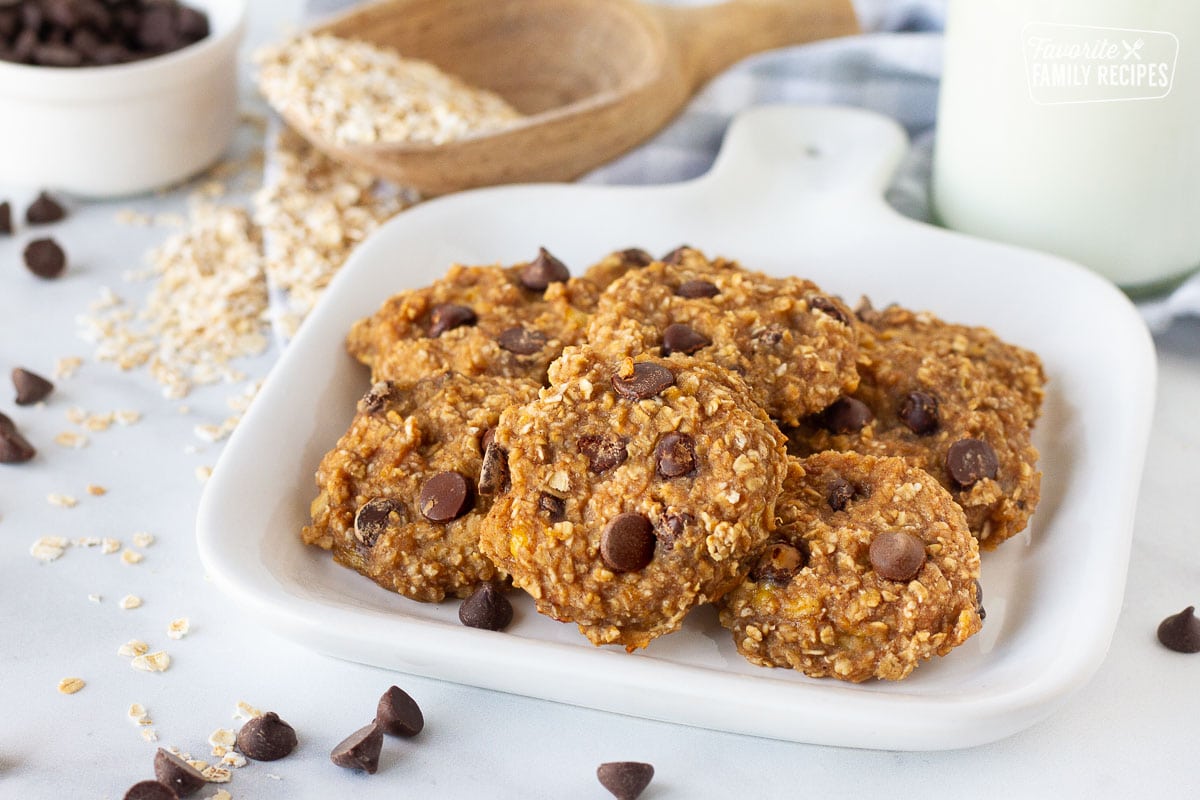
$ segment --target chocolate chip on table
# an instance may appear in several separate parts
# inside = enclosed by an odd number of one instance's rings
[[[35,448],[20,434],[12,420],[0,412],[0,463],[23,463],[32,459],[36,454]]]
[[[768,546],[752,569],[749,576],[752,581],[766,581],[781,584],[786,584],[805,566],[806,560],[804,553],[799,549],[785,542],[775,542]]]
[[[834,302],[830,298],[818,295],[808,298],[808,303],[811,309],[818,310],[834,318],[844,325],[849,326],[850,320],[846,313]]]
[[[666,434],[660,439],[655,448],[656,469],[659,475],[665,478],[672,478],[684,476],[694,472],[697,465],[697,457],[693,436],[677,432],[671,432]]]
[[[497,337],[497,342],[502,349],[517,355],[531,355],[539,353],[548,341],[548,337],[540,331],[526,329],[522,326],[515,326],[502,331]]]
[[[18,367],[13,369],[11,375],[13,383],[17,393],[15,400],[17,405],[31,405],[44,399],[54,390],[54,384],[33,372]]]
[[[179,756],[163,748],[158,748],[154,758],[154,770],[157,781],[169,787],[180,797],[191,795],[200,789],[206,784],[207,780],[201,772]]]
[[[959,488],[968,488],[983,478],[994,479],[998,473],[998,461],[994,450],[987,442],[972,438],[965,438],[954,443],[949,447],[946,457],[946,466],[951,478]]]
[[[137,783],[130,787],[123,796],[123,800],[178,800],[179,796],[175,790],[156,780],[146,780]]]
[[[377,706],[375,721],[386,734],[403,737],[411,737],[416,735],[424,728],[424,717],[418,705],[409,694],[396,686],[391,686],[381,697]]]
[[[643,514],[627,512],[618,515],[610,521],[601,534],[601,556],[605,564],[617,572],[628,572],[640,570],[652,561],[657,540],[650,522]]]
[[[675,374],[665,367],[651,362],[639,362],[634,364],[632,374],[625,376],[614,374],[611,379],[611,383],[616,393],[628,399],[637,400],[647,399],[656,396],[675,383]]]
[[[570,271],[564,264],[541,246],[537,258],[521,269],[519,279],[522,285],[529,290],[539,292],[545,291],[551,283],[568,281],[570,277]]]
[[[330,753],[331,761],[336,765],[344,768],[361,770],[373,775],[377,772],[383,741],[383,730],[373,721],[372,723],[356,731],[337,744]]]
[[[477,316],[471,308],[464,305],[447,303],[435,306],[430,312],[430,325],[428,334],[430,338],[436,338],[447,331],[460,327],[475,325],[478,320]]]
[[[404,506],[399,502],[390,498],[374,498],[361,505],[354,516],[354,532],[357,539],[368,547],[373,547],[379,538],[387,529],[391,523],[392,515],[396,513],[398,522],[403,522]]]
[[[484,448],[477,489],[481,494],[488,495],[506,492],[509,480],[507,460],[507,453],[493,441],[488,443]]]
[[[686,252],[693,249],[691,246],[685,244],[679,246],[663,256],[661,262],[672,265],[677,265],[681,263]]]
[[[603,435],[586,435],[580,437],[578,441],[578,450],[589,460],[589,471],[595,474],[601,474],[623,463],[627,458],[627,442],[623,439],[619,439]]]
[[[473,488],[469,480],[457,471],[445,471],[434,475],[423,483],[419,496],[419,508],[422,515],[431,521],[441,523],[449,522],[469,512],[473,505]]]
[[[667,326],[663,333],[662,346],[662,356],[669,356],[677,352],[690,355],[711,344],[711,340],[688,325],[680,323],[675,323]]]
[[[464,600],[459,609],[459,619],[464,626],[491,631],[499,631],[504,629],[511,623],[513,616],[512,605],[501,589],[494,582],[484,582],[477,587],[471,595]]]
[[[11,205],[8,201],[0,202],[0,235],[5,236],[10,236],[13,232]]]
[[[688,280],[681,284],[674,293],[678,296],[691,299],[704,298],[709,298],[717,296],[720,292],[719,288],[714,284],[708,281],[702,280]]]
[[[1166,647],[1177,652],[1190,654],[1200,652],[1200,619],[1196,619],[1194,606],[1189,606],[1179,613],[1168,617],[1161,622],[1157,630],[1157,636],[1160,642]]]
[[[639,248],[629,248],[619,252],[621,260],[624,264],[633,267],[644,267],[654,262],[654,258],[650,253],[643,249]]]
[[[249,758],[260,761],[275,761],[288,755],[296,748],[298,741],[294,729],[274,712],[267,712],[261,716],[248,720],[237,733],[236,742],[238,749]]]
[[[566,504],[564,499],[548,493],[543,492],[539,495],[538,502],[538,510],[548,518],[551,523],[557,523],[566,520]]]
[[[26,210],[26,221],[31,225],[42,225],[57,222],[65,218],[66,212],[63,206],[55,200],[47,193],[42,191]]]
[[[843,434],[852,433],[862,429],[874,419],[874,415],[866,404],[856,398],[845,396],[837,400],[823,411],[819,415],[821,427],[834,434]]]
[[[381,381],[375,383],[361,399],[358,404],[358,411],[362,413],[374,414],[383,409],[386,405],[394,390],[394,384],[389,381]]]
[[[926,554],[923,542],[914,535],[903,532],[885,532],[875,536],[870,545],[868,553],[871,565],[877,574],[889,580],[898,581],[909,581],[917,575],[926,559]]]
[[[62,248],[51,238],[31,240],[24,250],[23,259],[26,266],[34,275],[44,279],[54,279],[59,277],[66,268],[66,255]]]
[[[913,391],[904,396],[898,409],[898,415],[900,419],[910,430],[919,435],[927,435],[936,431],[940,424],[938,399],[933,395],[925,392]]]
[[[600,765],[597,769],[597,780],[618,800],[635,800],[642,794],[653,778],[655,770],[651,764],[640,762],[608,762]]]

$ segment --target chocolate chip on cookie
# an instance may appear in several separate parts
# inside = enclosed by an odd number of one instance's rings
[[[652,559],[657,541],[650,521],[642,514],[627,512],[619,515],[611,520],[604,530],[601,537],[601,557],[612,570],[619,572],[631,572],[643,569]]]
[[[587,435],[579,437],[578,450],[589,460],[589,470],[595,474],[601,474],[623,463],[627,457],[627,443],[622,439],[601,435]]]
[[[690,474],[696,469],[697,457],[693,436],[676,432],[669,432],[661,438],[655,448],[656,469],[659,475],[665,478],[674,478]]]
[[[543,349],[548,341],[548,337],[539,331],[528,329],[522,326],[515,326],[506,329],[497,336],[497,342],[501,348],[516,355],[524,356],[537,354]]]
[[[854,397],[845,396],[838,399],[820,414],[820,423],[822,427],[832,433],[839,434],[849,433],[860,430],[874,419],[874,415],[866,404]]]
[[[535,260],[526,265],[519,273],[519,280],[524,287],[532,291],[541,292],[545,291],[552,282],[564,282],[570,279],[569,269],[558,259],[548,252],[545,248],[541,247]]]
[[[924,546],[920,539],[910,533],[898,532],[884,532],[875,536],[869,547],[869,559],[876,573],[889,580],[900,581],[909,581],[915,577],[926,560],[926,554]]]
[[[375,383],[359,401],[357,409],[360,413],[373,414],[378,412],[386,406],[388,399],[393,395],[394,385],[391,381],[381,381]]]
[[[538,501],[538,510],[548,518],[551,523],[557,523],[566,520],[566,504],[563,498],[544,492],[540,494]]]
[[[828,504],[833,511],[842,511],[846,509],[850,502],[861,494],[860,489],[841,476],[835,476],[830,481],[826,493],[826,499]]]
[[[473,489],[469,480],[457,471],[444,471],[430,477],[422,486],[419,497],[419,508],[422,515],[429,521],[443,523],[457,519],[471,510],[473,498]]]
[[[675,383],[675,375],[667,367],[651,362],[645,361],[634,363],[630,375],[614,374],[611,379],[612,388],[621,396],[633,400],[642,400],[656,396]]]
[[[926,392],[915,391],[907,393],[902,399],[898,411],[899,418],[908,429],[919,435],[927,435],[936,431],[939,426],[939,405],[936,396]]]
[[[481,494],[490,495],[505,491],[508,484],[508,475],[506,455],[502,449],[493,442],[489,442],[484,448],[477,489]]]
[[[645,250],[640,248],[629,248],[624,250],[620,251],[620,256],[624,263],[634,267],[642,267],[647,266],[654,261],[653,256]]]
[[[781,584],[786,583],[800,570],[805,566],[805,557],[803,552],[798,548],[790,544],[782,542],[775,542],[768,547],[749,574],[749,578],[754,581],[768,581]]]
[[[668,326],[664,331],[662,341],[662,356],[669,356],[676,352],[690,355],[703,348],[712,344],[711,340],[688,325],[680,323],[675,323]]]
[[[428,334],[430,338],[436,338],[448,331],[459,327],[475,325],[479,318],[469,306],[451,303],[444,303],[436,306],[429,312],[430,325]]]
[[[676,265],[682,262],[684,255],[689,251],[695,249],[690,246],[685,244],[679,246],[671,251],[664,255],[661,261],[667,264]]]
[[[382,533],[387,529],[390,524],[404,522],[404,506],[398,501],[388,498],[374,498],[363,504],[355,514],[354,525],[354,531],[357,538],[367,547],[373,547]]]
[[[998,472],[998,461],[995,451],[987,442],[973,438],[965,438],[950,445],[946,457],[946,467],[953,481],[961,488],[966,489],[983,479],[995,479]]]
[[[808,298],[810,308],[820,311],[831,316],[844,325],[849,326],[850,320],[846,312],[828,297],[818,295]]]
[[[675,293],[678,296],[689,299],[710,298],[717,296],[720,292],[719,288],[713,283],[709,281],[698,279],[691,279],[680,284]]]

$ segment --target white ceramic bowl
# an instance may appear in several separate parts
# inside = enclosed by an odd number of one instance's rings
[[[208,13],[211,32],[204,40],[173,53],[123,65],[77,68],[50,68],[0,62],[0,183],[49,188],[89,197],[111,197],[139,193],[186,178],[209,166],[227,149],[238,120],[237,75],[237,49],[244,30],[247,0],[187,0],[188,4]]]

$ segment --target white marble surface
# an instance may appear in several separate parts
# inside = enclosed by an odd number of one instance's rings
[[[600,761],[629,759],[653,762],[658,772],[646,799],[829,796],[1109,797],[1193,797],[1200,787],[1194,763],[1200,657],[1174,654],[1157,645],[1153,631],[1163,616],[1200,601],[1200,556],[1196,544],[1195,490],[1200,449],[1200,322],[1180,322],[1159,338],[1158,405],[1142,489],[1123,611],[1108,657],[1096,676],[1047,721],[1002,742],[969,750],[935,753],[879,753],[790,744],[633,719],[401,675],[342,662],[304,650],[250,623],[204,576],[192,540],[199,486],[194,467],[214,464],[221,448],[194,438],[193,425],[225,419],[225,399],[237,387],[219,386],[193,393],[185,416],[144,373],[123,373],[89,360],[74,379],[63,380],[45,408],[17,409],[0,386],[0,410],[14,418],[42,452],[32,464],[0,467],[0,740],[0,798],[118,798],[134,781],[150,777],[154,748],[125,717],[131,702],[146,705],[161,741],[203,756],[212,730],[235,726],[230,714],[239,699],[278,712],[298,729],[302,746],[288,760],[238,769],[227,788],[235,798],[397,797],[606,798],[593,773]],[[72,253],[72,270],[57,283],[38,282],[19,267],[19,248],[29,234],[0,242],[0,373],[18,364],[49,374],[59,356],[91,354],[76,334],[74,319],[106,284],[132,300],[146,287],[125,285],[120,277],[164,231],[115,225],[115,209],[128,206],[149,211],[181,208],[182,194],[75,206],[70,219],[52,231]],[[393,682],[405,687],[424,708],[428,727],[414,741],[387,740],[379,775],[350,774],[329,764],[327,752],[340,738],[369,720],[380,692]],[[40,564],[28,554],[30,543],[42,535],[129,537],[142,529],[158,537],[139,565],[123,565],[117,556],[74,547],[54,563]],[[97,412],[130,407],[144,412],[142,423],[92,435],[83,450],[61,449],[50,440],[69,426],[63,412],[74,404]],[[137,672],[115,651],[133,637],[169,651],[173,664],[163,675]],[[268,35],[295,3],[256,7],[256,37]],[[193,631],[179,642],[166,638],[167,622],[189,616]],[[79,694],[60,696],[54,686],[67,675],[88,681]],[[75,509],[56,508],[44,499],[53,491],[80,498]],[[251,375],[265,375],[274,352],[243,365]],[[117,603],[128,592],[145,598],[143,607],[125,612]],[[88,482],[108,487],[105,497],[88,496]]]

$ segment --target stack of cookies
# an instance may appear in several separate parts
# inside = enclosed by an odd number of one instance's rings
[[[331,550],[336,560],[407,598],[432,602],[510,583],[531,595],[540,613],[576,624],[589,641],[635,649],[676,630],[694,607],[713,602],[740,652],[754,663],[854,681],[904,678],[924,659],[948,653],[982,626],[979,549],[992,549],[1024,528],[1039,499],[1040,475],[1029,433],[1039,413],[1045,376],[1036,355],[1004,343],[988,330],[945,323],[929,314],[863,305],[856,311],[801,278],[774,278],[683,246],[658,260],[639,248],[615,252],[577,278],[547,250],[517,266],[454,267],[432,286],[400,293],[351,330],[347,347],[373,374],[350,429],[321,462],[305,542]]]

